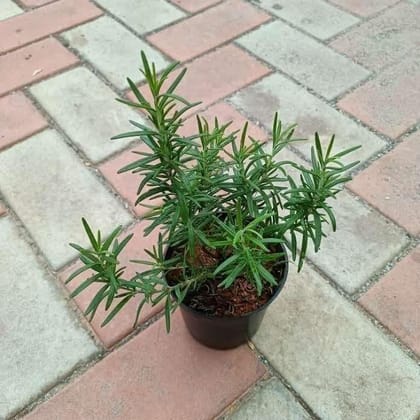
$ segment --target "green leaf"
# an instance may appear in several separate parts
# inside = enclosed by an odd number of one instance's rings
[[[94,250],[95,249],[97,251],[101,250],[100,249],[99,245],[96,240],[94,235],[86,219],[82,218],[82,222],[85,230],[89,238],[91,244]]]
[[[101,325],[101,327],[103,327],[107,325],[116,315],[118,313],[119,313],[122,308],[130,301],[133,296],[133,295],[130,294],[123,298],[111,311],[105,319]]]

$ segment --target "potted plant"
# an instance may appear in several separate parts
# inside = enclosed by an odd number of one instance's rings
[[[108,313],[102,325],[106,325],[136,294],[142,296],[134,322],[135,326],[144,304],[156,305],[163,301],[167,328],[169,332],[171,315],[179,306],[190,333],[205,345],[217,348],[231,348],[243,343],[256,332],[267,307],[281,291],[288,273],[288,251],[300,270],[304,262],[309,242],[319,251],[326,223],[336,228],[334,213],[327,200],[335,197],[343,183],[350,179],[345,173],[357,163],[343,164],[341,159],[357,148],[333,153],[334,135],[325,150],[316,133],[311,155],[311,167],[307,168],[292,161],[282,159],[282,150],[293,141],[295,126],[284,127],[275,113],[270,147],[247,136],[247,123],[240,132],[228,133],[229,124],[221,124],[216,118],[213,124],[197,116],[197,134],[186,138],[178,134],[185,115],[194,105],[176,94],[176,89],[185,74],[185,68],[174,78],[177,63],[172,64],[159,75],[142,52],[143,71],[150,94],[150,100],[128,79],[135,101],[118,100],[127,105],[141,110],[147,115],[148,125],[131,120],[135,130],[112,138],[138,137],[148,148],[148,152],[134,152],[141,156],[119,171],[140,175],[136,206],[150,199],[160,200],[161,204],[151,208],[145,217],[150,223],[144,230],[145,236],[159,229],[158,243],[147,251],[151,261],[133,261],[148,265],[148,269],[128,278],[124,276],[125,267],[120,267],[118,257],[133,235],[119,241],[120,227],[104,240],[99,230],[96,236],[84,218],[82,222],[92,248],[71,244],[79,253],[83,266],[74,272],[67,282],[88,269],[92,275],[78,286],[71,295],[75,296],[94,283],[102,285],[84,313],[93,318],[99,305],[104,303]],[[290,171],[297,172],[300,176],[293,178]]]

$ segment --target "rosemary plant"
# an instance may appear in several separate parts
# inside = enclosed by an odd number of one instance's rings
[[[102,325],[107,325],[132,297],[140,294],[142,298],[138,307],[135,325],[145,303],[155,305],[164,300],[167,327],[169,331],[171,314],[189,293],[206,282],[217,279],[219,285],[229,289],[239,276],[246,277],[260,295],[266,283],[275,287],[278,281],[273,274],[272,266],[288,257],[279,250],[282,243],[290,250],[291,258],[298,261],[298,270],[302,268],[310,242],[318,252],[323,237],[325,224],[331,224],[336,230],[336,222],[333,211],[327,201],[335,197],[343,183],[350,179],[346,174],[357,162],[345,165],[341,159],[357,148],[353,148],[333,153],[334,136],[324,150],[317,133],[311,155],[311,168],[306,168],[294,162],[281,159],[282,150],[292,142],[298,140],[294,137],[295,125],[285,127],[275,113],[273,122],[271,148],[263,147],[263,143],[247,136],[247,123],[240,132],[228,133],[229,124],[220,124],[217,119],[211,124],[202,117],[197,117],[197,134],[186,138],[178,133],[187,112],[196,105],[177,95],[175,91],[185,74],[186,68],[174,76],[178,63],[171,64],[160,75],[142,52],[143,73],[150,91],[149,101],[131,80],[127,79],[135,98],[134,102],[118,99],[124,104],[142,110],[147,116],[148,124],[130,121],[136,130],[116,136],[112,139],[137,138],[148,147],[148,152],[136,152],[140,157],[118,172],[131,172],[140,176],[136,205],[143,205],[147,199],[160,200],[161,204],[151,208],[145,217],[149,222],[143,234],[148,235],[156,229],[160,232],[157,244],[147,251],[151,261],[134,261],[148,266],[130,278],[125,277],[125,267],[120,267],[118,257],[133,235],[126,236],[120,243],[118,238],[122,229],[118,226],[106,240],[102,238],[100,231],[94,234],[87,221],[83,219],[83,225],[90,242],[90,249],[71,244],[79,253],[83,266],[72,274],[67,282],[88,269],[92,275],[80,284],[71,295],[75,296],[94,283],[99,283],[101,287],[86,310],[86,315],[93,317],[99,305],[104,302],[108,313]],[[200,249],[218,256],[217,264],[206,264],[197,257]],[[300,175],[294,179],[290,174],[291,168]],[[167,249],[177,251],[166,254]],[[167,281],[175,276],[176,281]]]

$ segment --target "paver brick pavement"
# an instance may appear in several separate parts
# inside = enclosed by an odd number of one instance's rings
[[[219,45],[234,38],[247,31],[269,20],[270,16],[255,8],[251,5],[241,0],[229,0],[203,12],[164,29],[147,37],[148,41],[159,48],[168,55],[179,61],[186,61]]]
[[[11,0],[3,0],[2,3],[0,10],[0,21],[19,14],[23,12],[23,10],[15,3]]]
[[[78,243],[83,246],[87,245],[81,222],[83,216],[100,226],[104,235],[108,234],[119,224],[128,224],[131,220],[130,215],[83,164],[71,148],[67,146],[57,132],[48,129],[0,153],[0,190],[25,225],[53,268],[57,269],[75,257],[75,251],[67,244],[71,242]]]
[[[331,37],[351,26],[357,23],[359,19],[341,10],[322,0],[296,0],[292,1],[286,0],[254,0],[254,3],[267,10],[273,14],[286,20],[314,36],[323,40]]]
[[[21,233],[10,217],[0,218],[0,237],[5,246],[0,246],[0,264],[2,268],[0,279],[0,336],[0,418],[5,418],[22,408],[41,393],[53,385],[63,376],[69,373],[77,364],[82,363],[94,355],[98,350],[92,340],[78,322],[50,277],[42,268],[38,262],[33,251],[23,238]]]
[[[330,2],[339,6],[355,14],[365,17],[372,15],[379,12],[384,9],[399,2],[399,0],[329,0]]]
[[[346,300],[315,272],[307,266],[301,273],[290,272],[288,280],[280,296],[268,310],[261,328],[253,340],[259,349],[315,412],[321,419],[374,420],[415,418],[420,409],[420,370],[415,361],[410,358],[371,323],[353,304]]]
[[[9,146],[41,130],[47,126],[47,123],[41,114],[37,110],[28,98],[22,92],[17,92],[0,98],[0,150]],[[21,124],[23,120],[25,123]]]
[[[378,131],[396,139],[412,126],[420,121],[420,48],[405,59],[392,66],[371,81],[366,83],[339,101],[338,106]]]
[[[369,73],[367,70],[347,59],[321,43],[279,21],[276,21],[265,25],[238,39],[239,44],[246,48],[262,59],[289,75],[329,100],[335,97],[367,77]],[[318,67],[322,61],[322,70]],[[281,44],[277,41],[281,39]]]
[[[358,174],[349,184],[349,188],[354,192],[359,195],[414,236],[420,236],[420,192],[419,188],[420,172],[420,133],[416,132],[396,146],[396,148],[376,161],[366,169]]]
[[[77,57],[60,44],[56,39],[48,38],[11,52],[1,57],[0,64],[0,96],[17,89],[41,80],[69,67],[77,63],[78,61]]]
[[[223,0],[170,0],[172,3],[180,7],[186,11],[192,13],[194,13],[221,2]]]
[[[415,352],[420,356],[420,255],[420,245],[411,252],[365,294],[358,301],[370,312],[393,332]]]
[[[233,350],[217,351],[209,349],[199,344],[189,336],[178,312],[173,320],[171,334],[166,334],[164,318],[139,334],[126,345],[116,350],[46,403],[25,418],[29,420],[52,418],[63,420],[83,419],[100,420],[112,418],[117,419],[190,420],[206,420],[214,417],[227,405],[240,395],[265,374],[265,368],[252,351],[245,345]]]
[[[21,14],[10,19],[0,22],[0,53],[15,49],[27,44],[38,40],[52,34],[62,31],[71,27],[92,19],[101,15],[103,12],[87,0],[59,0],[29,12]]]

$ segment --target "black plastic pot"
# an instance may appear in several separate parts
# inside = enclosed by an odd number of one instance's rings
[[[263,306],[243,316],[233,317],[219,317],[209,315],[191,308],[185,304],[180,305],[181,312],[185,323],[190,333],[194,338],[205,346],[217,349],[228,349],[236,347],[246,342],[257,332],[264,317],[267,308],[276,298],[282,289],[286,281],[288,272],[288,262],[286,257],[283,268],[275,293]],[[283,244],[281,247],[283,252],[287,257],[287,252]]]

